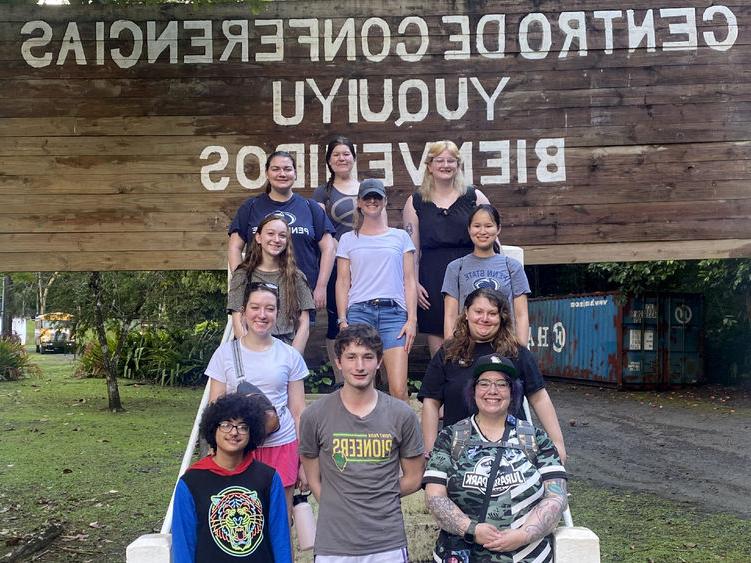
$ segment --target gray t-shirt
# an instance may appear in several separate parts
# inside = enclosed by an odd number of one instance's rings
[[[314,551],[316,555],[358,556],[398,549],[407,545],[400,503],[399,484],[399,459],[420,456],[424,448],[416,414],[408,405],[379,391],[376,406],[370,414],[361,418],[350,413],[345,407],[338,391],[316,401],[303,411],[300,424],[299,451],[302,456],[319,459],[321,482],[321,495]]]
[[[478,257],[473,254],[469,254],[448,264],[444,278],[442,289],[442,294],[457,298],[461,312],[466,296],[476,289],[485,287],[495,289],[501,292],[507,299],[511,308],[512,320],[514,319],[513,299],[521,295],[532,293],[522,264],[513,258],[497,254],[491,257],[483,258]]]
[[[243,301],[247,283],[247,269],[236,269],[231,277],[227,300],[227,310],[229,314],[243,311]],[[301,311],[314,310],[315,306],[310,288],[303,273],[298,269],[295,276],[295,290]],[[272,332],[272,336],[287,336],[294,333],[294,323],[284,317],[284,310],[286,301],[284,293],[280,287],[279,296],[279,307],[277,315],[277,322]],[[279,271],[271,272],[263,271],[256,268],[251,275],[251,282],[269,283],[279,287],[281,275]]]
[[[327,194],[326,183],[315,189],[312,195],[312,199],[317,202],[324,204],[328,216],[335,228],[335,237],[338,241],[343,234],[352,230],[355,212],[357,196],[348,195],[341,192],[334,186]]]

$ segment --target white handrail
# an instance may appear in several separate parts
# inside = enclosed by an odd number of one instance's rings
[[[210,386],[210,378],[206,384],[197,412],[180,468],[160,533],[165,534],[169,534],[171,530],[175,489],[181,477],[191,464],[193,453],[198,439],[200,420],[204,409],[208,403]],[[221,343],[225,343],[231,339],[233,333],[231,317],[229,317],[222,338]]]

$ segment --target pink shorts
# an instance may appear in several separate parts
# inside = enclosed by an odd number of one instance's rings
[[[261,447],[251,452],[252,458],[273,467],[279,473],[284,487],[294,486],[298,477],[299,460],[298,449],[298,442],[296,440],[287,444],[277,446]]]

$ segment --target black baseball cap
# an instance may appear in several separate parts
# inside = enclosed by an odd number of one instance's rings
[[[476,380],[483,373],[490,371],[503,373],[508,375],[513,379],[517,378],[517,371],[512,361],[509,359],[499,354],[490,354],[478,358],[474,366],[473,372],[473,376]]]
[[[363,198],[370,194],[379,194],[382,198],[386,198],[386,194],[384,186],[381,180],[377,179],[364,179],[360,184],[358,193],[358,197]]]

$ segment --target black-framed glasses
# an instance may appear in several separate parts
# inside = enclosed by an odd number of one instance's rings
[[[279,289],[277,285],[269,282],[252,282],[249,284],[250,292],[252,292],[261,289],[267,290],[273,293],[278,294]]]
[[[249,433],[249,427],[246,423],[234,424],[229,421],[221,421],[218,427],[222,432],[226,433],[230,433],[233,429],[237,430],[238,434],[244,435]]]
[[[509,383],[506,380],[494,381],[482,379],[478,381],[476,386],[481,390],[486,391],[493,387],[499,390],[504,390],[510,387]]]

